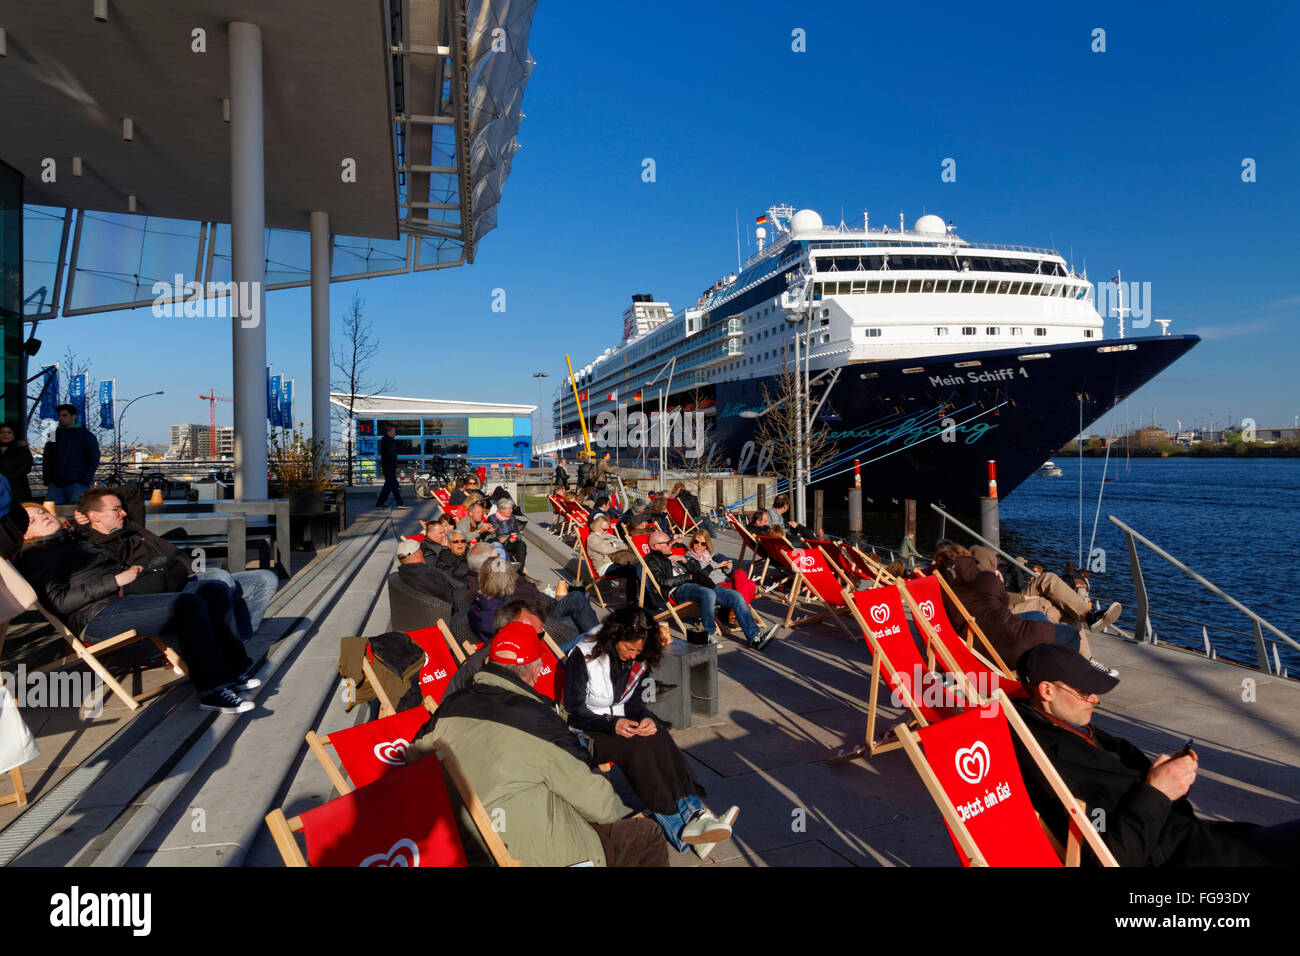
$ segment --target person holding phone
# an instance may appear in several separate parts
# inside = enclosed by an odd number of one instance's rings
[[[1121,866],[1251,866],[1300,863],[1300,820],[1267,827],[1204,820],[1196,814],[1188,795],[1197,778],[1200,760],[1189,739],[1180,751],[1149,759],[1138,747],[1091,724],[1101,696],[1116,687],[1119,680],[1097,669],[1076,651],[1062,645],[1043,644],[1029,649],[1015,667],[1029,698],[1014,704],[1074,797],[1083,801],[1109,849]],[[1014,737],[1029,796],[1047,826],[1064,844],[1068,822],[1065,811],[1032,760]]]
[[[702,859],[707,859],[717,844],[730,838],[739,807],[732,807],[720,817],[714,816],[701,801],[707,794],[664,725],[646,705],[654,684],[643,686],[661,659],[666,626],[655,626],[647,613],[637,606],[615,610],[596,634],[575,645],[566,662],[565,704],[571,727],[587,740],[596,763],[613,762],[621,768],[637,795],[654,815],[674,848],[683,853],[691,845]]]

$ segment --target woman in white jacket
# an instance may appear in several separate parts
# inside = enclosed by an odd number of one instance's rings
[[[615,610],[595,636],[577,644],[566,661],[565,701],[570,727],[590,740],[594,760],[618,764],[636,793],[661,824],[670,842],[681,852],[693,845],[701,858],[707,858],[717,844],[729,838],[739,810],[733,806],[720,819],[711,814],[699,798],[707,795],[663,723],[647,707],[648,690],[641,687],[661,658],[664,637],[641,607]]]

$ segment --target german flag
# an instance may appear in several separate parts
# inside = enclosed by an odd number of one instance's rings
[[[633,397],[635,401],[642,401],[642,393],[638,391],[634,395]]]
[[[769,218],[765,215],[756,218],[756,224],[763,224],[767,222]]]

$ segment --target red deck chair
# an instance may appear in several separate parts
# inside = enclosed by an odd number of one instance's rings
[[[638,603],[644,608],[647,580],[666,606],[666,610],[651,615],[656,622],[670,615],[684,635],[687,629],[678,612],[698,607],[693,601],[677,603],[663,594],[648,567],[645,558],[650,552],[648,541],[651,533],[633,534],[623,527],[624,535],[641,565],[641,579],[638,594]]]
[[[550,636],[543,634],[542,641],[543,649],[541,670],[534,688],[538,693],[558,704],[562,704],[565,684],[565,663],[560,654],[559,648]]]
[[[448,507],[450,503],[450,493],[445,489],[436,489],[431,492],[443,508]]]
[[[446,742],[441,739],[435,742],[436,760],[427,758],[388,773],[371,783],[287,820],[279,807],[267,815],[266,824],[287,866],[412,867],[464,866],[468,865],[442,769],[450,776],[495,861],[502,866],[519,865],[510,856]],[[293,834],[303,831],[306,844],[305,859]]]
[[[347,729],[320,736],[308,731],[306,738],[308,748],[321,764],[335,789],[341,795],[351,792],[356,787],[363,787],[405,764],[405,754],[415,736],[430,716],[426,707],[420,706]],[[327,752],[326,746],[332,746],[342,764],[342,774]]]
[[[745,525],[743,521],[733,513],[727,512],[726,517],[727,522],[740,538],[741,542],[741,549],[736,564],[738,568],[743,561],[746,548],[752,553],[750,577],[761,585],[762,579],[766,572],[767,564],[762,552],[753,535]],[[754,563],[760,560],[764,560],[764,566],[762,572],[754,573]]]
[[[578,528],[576,545],[578,554],[578,572],[576,579],[581,582],[584,570],[592,582],[592,589],[598,601],[603,608],[608,606],[599,589],[599,582],[611,583],[622,581],[630,588],[626,578],[615,575],[600,575],[595,571],[594,564],[585,546],[590,534],[590,530],[585,524]]]
[[[1014,671],[1001,656],[953,590],[941,573],[936,572],[933,576],[937,579],[942,590],[959,613],[965,624],[967,645],[973,648],[977,644],[981,654],[996,666],[1005,675],[1013,675]]]
[[[910,610],[918,629],[929,648],[932,659],[937,658],[944,668],[951,672],[959,672],[974,680],[982,698],[989,699],[999,686],[1003,686],[1011,697],[1026,697],[1026,693],[1018,682],[1008,673],[982,656],[962,639],[947,617],[943,603],[939,576],[932,575],[922,578],[895,582]]]
[[[464,505],[450,506],[445,507],[445,512],[458,522],[468,516],[468,510]]]
[[[876,739],[875,730],[882,681],[891,694],[891,701],[900,701],[911,712],[913,724],[924,727],[961,712],[965,701],[945,693],[935,703],[935,690],[942,687],[942,680],[924,661],[909,627],[899,593],[894,587],[884,587],[864,591],[846,592],[846,600],[868,643],[872,660],[868,689],[867,718],[865,741],[860,744],[846,744],[834,751],[829,762],[836,765],[901,747],[899,740]]]
[[[819,539],[804,537],[807,547],[821,550],[831,568],[836,572],[847,587],[855,588],[858,581],[874,582],[874,577],[865,575],[858,567],[844,552],[843,546],[838,542],[827,539]]]
[[[773,561],[790,572],[792,578],[789,589],[784,626],[788,628],[829,618],[835,621],[851,641],[857,637],[844,625],[839,612],[848,611],[843,584],[823,553],[814,549],[796,549],[783,537],[771,535],[759,535],[755,539]],[[794,612],[801,604],[815,610],[793,622]]]
[[[894,731],[940,811],[963,866],[1077,866],[1080,858],[1080,839],[1085,840],[1104,866],[1117,866],[1117,862],[1087,818],[1083,804],[1072,795],[1005,694],[999,691],[991,703],[916,731],[900,724]],[[1029,798],[1012,742],[1013,729],[1068,813],[1070,823],[1067,846],[1063,849],[1041,822]]]
[[[698,524],[697,520],[690,517],[682,503],[674,497],[667,497],[665,502],[670,524],[674,532],[680,534],[689,534],[694,527]]]
[[[568,519],[565,499],[558,495],[552,494],[547,496],[553,515],[551,531],[561,536],[567,532]]]

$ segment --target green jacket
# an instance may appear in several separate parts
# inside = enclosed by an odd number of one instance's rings
[[[591,824],[610,824],[631,813],[606,778],[594,769],[552,703],[534,692],[508,670],[489,663],[476,675],[471,686],[446,698],[408,751],[408,762],[431,753],[435,739],[446,739],[512,856],[530,866],[567,866],[589,862],[602,867],[606,863],[602,842]]]

